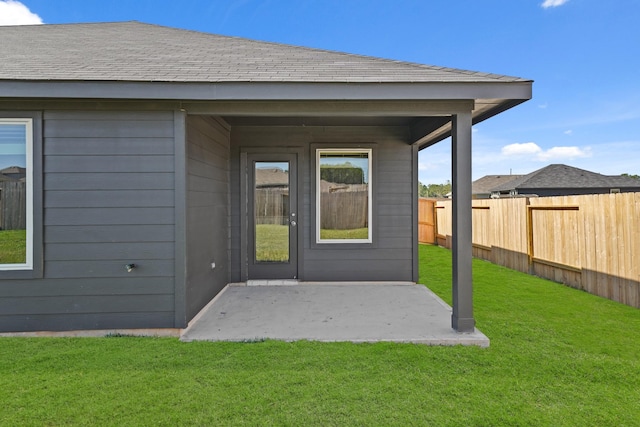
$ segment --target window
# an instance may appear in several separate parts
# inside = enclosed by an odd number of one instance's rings
[[[33,118],[0,118],[0,270],[33,270]]]
[[[372,243],[372,179],[372,149],[317,149],[316,154],[316,243]]]

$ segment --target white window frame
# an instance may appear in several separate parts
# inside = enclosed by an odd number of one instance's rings
[[[33,205],[33,176],[34,172],[33,155],[33,118],[0,118],[0,124],[25,125],[26,147],[26,239],[26,263],[0,264],[0,271],[33,270],[33,238],[34,228]]]
[[[315,164],[316,174],[315,180],[316,186],[315,216],[316,244],[352,244],[373,243],[373,208],[372,204],[373,186],[373,158],[372,160],[373,150],[370,148],[316,148]],[[321,179],[321,169],[320,160],[322,154],[351,154],[367,154],[368,166],[367,176],[368,192],[368,197],[367,226],[368,235],[367,239],[321,239]]]

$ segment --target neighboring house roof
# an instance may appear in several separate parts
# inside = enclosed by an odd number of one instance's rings
[[[26,174],[26,168],[17,166],[12,166],[2,169],[0,169],[0,174]]]
[[[13,80],[56,80],[166,82],[350,82],[354,83],[375,82],[525,82],[529,80],[501,75],[469,71],[286,45],[177,29],[136,22],[117,22],[113,23],[72,24],[0,27],[0,79]]]
[[[0,170],[0,181],[20,181],[26,177],[26,168],[16,166],[12,166]]]
[[[634,178],[623,176],[608,176],[569,166],[562,164],[552,164],[528,174],[506,183],[496,186],[492,191],[507,192],[513,190],[539,189],[550,188],[617,188],[640,187],[640,181]]]
[[[282,169],[278,168],[267,168],[269,169],[258,168],[255,172],[256,187],[260,188],[271,187],[287,187],[289,184],[289,174]]]
[[[508,183],[524,176],[525,175],[487,175],[477,180],[472,182],[472,194],[491,194],[494,188]]]

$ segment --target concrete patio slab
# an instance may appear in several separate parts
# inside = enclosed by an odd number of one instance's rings
[[[297,285],[263,286],[248,286],[228,285],[190,324],[180,337],[184,341],[204,340],[213,341],[248,341],[266,339],[290,341],[301,340],[324,341],[375,342],[382,341],[416,343],[432,345],[474,345],[484,347],[489,346],[489,339],[477,329],[472,333],[459,333],[451,328],[451,308],[425,286],[417,284],[335,284],[307,284],[303,282]]]

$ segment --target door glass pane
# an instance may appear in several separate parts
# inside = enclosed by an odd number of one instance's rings
[[[289,245],[289,162],[262,162],[256,161],[254,172],[254,213],[255,235],[255,262],[288,262],[290,254]]]

